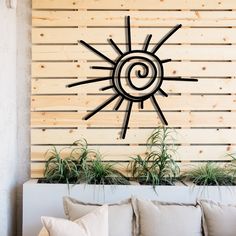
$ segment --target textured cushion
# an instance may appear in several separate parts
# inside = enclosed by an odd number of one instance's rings
[[[203,224],[204,232],[205,236],[235,236],[236,234],[236,205],[225,205],[211,201],[202,200],[200,203],[201,206],[203,211]]]
[[[43,227],[39,233],[38,236],[49,236],[49,234],[45,227]]]
[[[133,234],[133,211],[132,207],[131,200],[127,200],[116,204],[112,204],[108,205],[108,208],[109,236],[132,236]],[[95,209],[101,205],[84,203],[72,198],[68,197],[64,197],[64,207],[65,213],[69,219],[73,221],[74,220],[81,217]]]
[[[132,199],[132,201],[136,217],[136,231],[138,235],[147,236],[200,236],[202,235],[201,222],[201,210],[200,206],[181,204],[163,203],[155,201],[151,201],[136,199]]]
[[[42,223],[49,233],[50,236],[104,236],[108,236],[108,209],[107,205],[102,206],[96,209],[90,213],[74,221],[74,222],[64,219],[49,217],[42,217]]]

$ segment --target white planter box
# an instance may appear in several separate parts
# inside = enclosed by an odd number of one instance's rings
[[[71,185],[70,190],[70,196],[86,202],[95,203],[108,203],[115,202],[134,196],[141,198],[170,202],[189,203],[195,203],[199,199],[209,199],[225,203],[232,203],[236,204],[236,187],[220,186],[222,187],[210,186],[205,187],[201,186],[156,186],[156,194],[151,186],[129,185],[122,186],[122,185],[115,186],[107,185],[103,186],[97,185],[84,185],[80,184],[75,186]],[[68,186],[65,184],[38,184],[36,180],[30,180],[24,184],[23,191],[23,236],[36,236],[42,227],[40,219],[41,216],[65,217],[63,208],[62,199],[63,196],[69,195],[68,190]]]

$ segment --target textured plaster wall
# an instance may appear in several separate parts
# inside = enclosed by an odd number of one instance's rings
[[[16,26],[17,42],[17,62],[16,71],[17,99],[17,151],[18,149],[17,158],[18,162],[17,163],[17,235],[21,236],[22,226],[22,184],[30,178],[30,84],[31,72],[30,68],[31,62],[31,0],[18,0],[17,11],[17,22]]]
[[[30,81],[30,22],[31,0],[19,0],[17,10],[7,8],[5,0],[0,0],[0,151],[0,217],[0,236],[21,236],[22,210],[22,185],[29,177],[29,145],[30,141],[29,130],[29,103]]]
[[[0,151],[0,203],[0,235],[2,236],[15,235],[15,225],[16,219],[14,219],[16,208],[15,199],[16,201],[16,184],[17,176],[16,172],[17,168],[17,120],[16,77],[16,11],[7,8],[4,0],[0,0],[0,5]]]

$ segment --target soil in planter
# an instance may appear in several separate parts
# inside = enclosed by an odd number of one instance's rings
[[[97,185],[103,185],[103,184],[105,185],[130,185],[130,183],[128,179],[127,178],[127,183],[121,184],[123,183],[115,183],[111,184],[113,183],[110,181],[109,182],[109,178],[107,178],[103,181],[105,182],[102,184],[100,181],[96,182],[92,181],[92,182],[88,184]],[[44,178],[41,178],[40,180],[39,178],[37,183],[46,184],[67,184],[66,182],[60,181],[62,182],[54,181],[55,182],[51,181],[51,182]],[[81,184],[76,181],[70,181],[69,184]],[[84,181],[83,183],[85,183]]]
[[[51,182],[44,178],[40,179],[38,179],[37,183],[42,184],[68,184],[66,182],[62,182],[61,180],[61,182],[55,181],[56,182],[51,181]],[[76,181],[70,181],[69,185],[70,184],[76,184]]]
[[[157,185],[160,186],[174,186],[176,181],[171,181],[165,180],[167,181],[162,181]],[[146,182],[144,179],[140,178],[139,181],[140,184],[143,185],[153,185],[153,183],[151,182]]]

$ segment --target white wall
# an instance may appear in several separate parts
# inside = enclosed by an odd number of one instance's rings
[[[1,0],[0,3],[0,204],[0,236],[6,236],[15,235],[15,220],[12,216],[14,215],[16,210],[15,204],[16,188],[15,190],[16,185],[17,153],[17,115],[16,92],[16,12],[7,8],[5,4],[5,0]]]
[[[17,13],[17,22],[16,26],[17,38],[17,65],[16,69],[17,73],[16,75],[17,95],[17,120],[18,118],[17,127],[17,147],[18,151],[17,156],[18,161],[17,168],[18,169],[17,174],[17,235],[20,236],[22,231],[22,185],[25,181],[29,179],[30,175],[30,108],[30,86],[31,72],[30,68],[31,62],[31,0],[18,0]]]
[[[30,137],[29,132],[30,74],[30,44],[31,0],[18,0],[18,5],[17,10],[7,8],[6,4],[6,0],[0,0],[0,151],[0,232],[0,236],[21,236],[22,212],[22,185],[29,177],[29,151]]]

